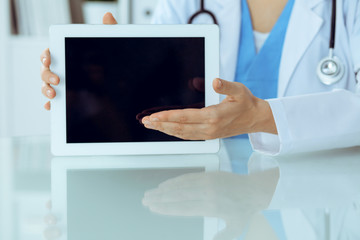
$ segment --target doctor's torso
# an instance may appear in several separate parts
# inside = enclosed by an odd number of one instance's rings
[[[316,72],[320,60],[329,55],[329,48],[331,16],[332,5],[330,0],[295,0],[291,15],[288,24],[281,57],[278,80],[278,96],[289,96],[330,91],[337,88],[355,90],[354,62],[360,58],[360,44],[353,43],[357,38],[354,25],[359,24],[356,20],[356,0],[337,0],[336,36],[335,55],[340,59],[345,68],[344,77],[338,83],[328,86],[319,81]],[[220,30],[221,68],[221,78],[234,82],[239,54],[241,24],[241,0],[205,0],[205,7],[214,13],[219,23]],[[193,13],[199,10],[200,1],[186,0],[161,0],[154,17],[154,23],[161,24],[185,24]],[[211,19],[207,16],[199,16],[194,23],[212,23]]]

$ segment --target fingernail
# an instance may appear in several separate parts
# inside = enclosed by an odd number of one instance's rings
[[[47,96],[51,97],[52,90],[51,92],[51,90],[47,90],[46,92]]]
[[[150,120],[152,122],[158,122],[159,120],[160,119],[156,118],[151,117]]]
[[[49,81],[53,84],[56,84],[57,82],[55,77],[50,77]]]
[[[150,129],[154,129],[154,127],[151,122],[146,120],[145,122],[144,120],[144,123],[145,127]]]
[[[221,88],[222,88],[223,84],[221,80],[219,78],[218,83],[218,87]]]
[[[46,57],[45,56],[42,60],[42,62],[44,65],[46,61]]]

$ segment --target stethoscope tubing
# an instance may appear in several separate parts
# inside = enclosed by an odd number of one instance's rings
[[[335,48],[335,44],[336,28],[336,13],[337,9],[336,0],[332,0],[332,8],[331,23],[331,27],[330,40],[329,47],[330,49],[334,49]]]
[[[331,21],[330,37],[329,46],[329,56],[321,60],[318,66],[317,73],[318,77],[323,84],[327,85],[331,85],[339,81],[343,76],[345,71],[344,67],[339,58],[334,55],[336,32],[336,20],[337,2],[336,0],[332,0]],[[188,21],[188,24],[192,24],[197,17],[202,14],[209,15],[212,19],[214,24],[218,25],[218,21],[214,13],[210,11],[205,8],[205,0],[200,0],[200,9],[191,16]],[[332,74],[328,74],[324,72],[323,67],[325,62],[330,62],[337,66],[339,71],[336,75]]]
[[[329,49],[334,49],[335,47],[336,26],[336,15],[337,7],[336,0],[332,0],[332,5],[331,24],[331,29],[330,38]],[[188,23],[188,24],[192,24],[194,22],[195,18],[202,14],[206,14],[210,16],[212,19],[214,24],[218,25],[218,21],[214,13],[210,11],[205,8],[205,0],[200,0],[200,10],[196,12],[189,18]]]
[[[197,18],[199,15],[204,14],[209,15],[212,19],[214,24],[218,25],[218,22],[216,17],[214,13],[206,9],[205,10],[205,5],[204,1],[206,0],[200,0],[200,10],[195,13],[189,18],[188,23],[188,24],[192,24],[195,18]]]

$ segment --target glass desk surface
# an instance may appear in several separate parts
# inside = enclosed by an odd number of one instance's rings
[[[48,137],[28,137],[22,138],[0,139],[0,240],[58,239],[63,240],[167,239],[207,240],[254,239],[305,240],[360,239],[360,148],[353,148],[278,157],[271,157],[252,152],[248,139],[231,138],[222,140],[222,147],[219,153],[215,155],[114,156],[96,157],[69,157],[55,158],[50,153],[50,141]]]

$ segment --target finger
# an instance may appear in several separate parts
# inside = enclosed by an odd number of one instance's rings
[[[117,24],[117,22],[113,16],[112,13],[108,12],[104,15],[103,20],[103,24],[109,25],[116,24]]]
[[[208,109],[204,108],[202,109],[192,109],[174,110],[158,112],[151,115],[149,120],[152,122],[164,122],[185,123],[204,123],[211,119],[211,111]]]
[[[44,108],[49,111],[50,109],[51,111],[51,105],[49,100],[48,102],[44,104]]]
[[[49,68],[47,68],[43,67],[41,71],[41,77],[44,82],[50,84],[54,85],[58,85],[60,80],[58,76],[51,72]]]
[[[49,48],[46,49],[42,52],[40,56],[40,60],[45,68],[49,68],[50,64],[51,64],[51,60]]]
[[[148,121],[144,117],[143,123],[146,128],[154,130],[157,130],[169,135],[172,136],[186,140],[208,140],[210,139],[210,135],[206,134],[206,132],[209,127],[205,124],[185,124],[169,122],[152,122]]]
[[[56,96],[56,92],[55,91],[49,84],[45,83],[44,83],[42,87],[42,92],[44,96],[50,99],[52,99]]]
[[[48,48],[43,51],[44,52],[40,55],[40,59],[43,64],[41,71],[41,77],[44,82],[55,85],[58,85],[59,81],[59,77],[50,71],[49,67],[50,67],[51,62],[51,58],[49,49]]]
[[[213,80],[213,87],[216,92],[220,94],[231,96],[237,96],[242,94],[248,89],[241,83],[236,82],[232,82],[226,81],[218,78]]]

